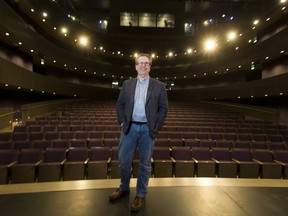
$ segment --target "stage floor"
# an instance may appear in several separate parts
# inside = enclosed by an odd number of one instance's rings
[[[17,184],[0,185],[0,215],[11,216],[98,216],[121,216],[134,215],[157,216],[184,216],[188,215],[197,216],[259,216],[286,216],[288,211],[288,180],[250,179],[201,178],[150,178],[149,191],[147,198],[146,206],[138,213],[130,213],[130,206],[134,198],[136,181],[132,178],[131,185],[131,191],[130,195],[117,202],[111,204],[108,200],[108,196],[114,189],[118,187],[119,179],[74,181],[47,183]]]

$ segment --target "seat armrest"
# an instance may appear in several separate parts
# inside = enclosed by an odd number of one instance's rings
[[[172,157],[169,158],[171,159],[173,163],[176,163],[176,160]]]
[[[264,164],[260,161],[255,159],[252,160],[261,165],[262,165]]]
[[[38,163],[37,161],[35,165],[38,166],[39,166],[39,164],[43,162],[43,160],[39,160]]]
[[[199,162],[196,158],[192,157],[192,159],[195,163],[199,163]]]
[[[235,163],[240,163],[240,161],[233,158],[232,157],[232,161],[237,162]]]
[[[17,161],[13,161],[15,162],[12,162],[6,166],[9,168],[15,164],[17,163]]]
[[[68,159],[63,159],[65,160],[61,161],[61,165],[65,165],[64,164],[67,160]]]
[[[274,160],[275,162],[283,166],[287,165],[286,164],[280,161],[276,160]]]
[[[210,158],[217,163],[219,163],[219,161],[214,158]]]

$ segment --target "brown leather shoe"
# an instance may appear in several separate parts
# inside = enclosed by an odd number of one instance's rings
[[[136,196],[133,203],[131,207],[131,211],[136,212],[142,209],[145,205],[145,197],[138,197]]]
[[[109,195],[109,201],[112,201],[110,202],[114,201],[119,200],[119,199],[124,197],[130,193],[130,192],[129,190],[125,191],[121,191],[119,188],[117,189],[112,193]]]

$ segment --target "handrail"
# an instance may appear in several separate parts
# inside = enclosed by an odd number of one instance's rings
[[[27,120],[34,118],[38,116],[42,116],[52,112],[56,112],[58,107],[61,106],[68,104],[87,101],[86,100],[88,99],[66,99],[62,100],[58,100],[39,102],[27,104],[22,105],[21,109],[22,115],[22,124],[26,124]]]

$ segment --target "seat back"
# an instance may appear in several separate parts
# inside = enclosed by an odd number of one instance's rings
[[[242,149],[231,149],[231,154],[232,158],[233,158],[239,161],[252,161],[252,155],[249,149],[245,149],[241,148]]]
[[[108,160],[111,156],[111,152],[109,147],[92,147],[89,153],[89,157],[90,161],[99,161]]]
[[[66,150],[64,147],[63,149],[59,148],[47,148],[44,155],[44,162],[50,163],[53,162],[60,162],[64,160],[65,160],[66,156]]]
[[[6,149],[4,150],[0,150],[0,165],[7,165],[18,160],[18,151],[14,149]]]
[[[196,148],[192,148],[191,154],[192,152],[192,157],[196,159],[197,160],[205,160],[203,161],[211,160],[211,153],[209,148],[198,147],[200,148],[194,147]]]
[[[153,159],[156,160],[170,160],[170,151],[169,147],[154,147],[153,154]]]
[[[118,147],[112,147],[111,150],[111,159],[114,160],[118,160]]]
[[[274,159],[280,161],[284,163],[288,163],[288,150],[276,150],[273,152],[274,158]]]
[[[67,160],[71,162],[83,162],[87,160],[88,156],[88,149],[86,148],[78,148],[70,147],[68,153]]]
[[[52,140],[52,147],[55,148],[64,148],[68,149],[70,146],[70,140]]]
[[[12,132],[2,132],[4,133],[0,133],[0,140],[3,141],[8,141],[12,140],[13,134]]]
[[[270,150],[258,149],[254,149],[256,150],[252,150],[252,157],[257,160],[263,162],[274,162],[274,159],[272,154]]]
[[[171,156],[176,160],[189,160],[193,159],[191,157],[191,152],[189,147],[172,147]]]
[[[232,160],[231,153],[229,149],[227,148],[212,148],[211,153],[213,158],[217,159],[215,160],[224,161],[228,161]]]
[[[40,149],[22,149],[20,153],[19,161],[17,162],[22,163],[35,163],[41,160],[43,156],[43,151]]]

